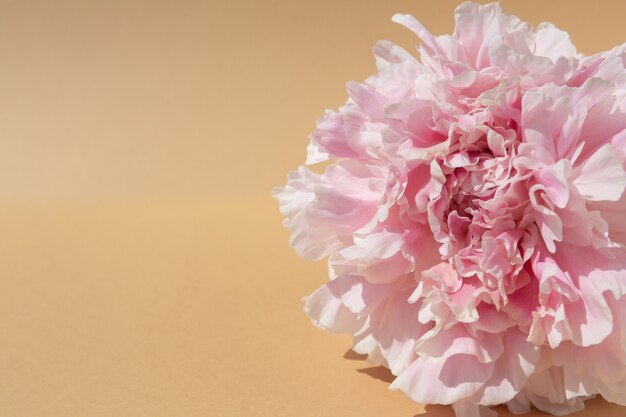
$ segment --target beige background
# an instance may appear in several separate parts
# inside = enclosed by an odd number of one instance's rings
[[[454,1],[431,0],[202,1],[1,1],[0,12],[0,417],[177,416],[370,417],[452,416],[449,407],[422,407],[386,389],[390,374],[347,353],[349,338],[326,334],[312,327],[301,311],[300,298],[325,282],[325,264],[300,261],[290,249],[269,189],[284,182],[286,174],[304,160],[306,138],[324,108],[339,106],[345,99],[344,83],[351,79],[361,80],[374,71],[370,47],[381,37],[412,47],[414,37],[388,20],[394,12],[412,12],[436,34],[451,31]],[[535,23],[546,19],[569,31],[581,51],[591,53],[626,41],[624,1],[503,1],[505,9]],[[626,409],[596,399],[581,416],[624,416]]]

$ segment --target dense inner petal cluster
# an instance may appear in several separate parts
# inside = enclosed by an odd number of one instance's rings
[[[583,408],[583,401],[598,393],[611,401],[626,404],[626,260],[626,170],[626,52],[623,46],[591,56],[579,55],[566,34],[548,23],[535,28],[501,11],[498,5],[463,4],[457,8],[455,33],[435,37],[410,15],[395,15],[394,19],[421,37],[420,61],[398,46],[383,40],[374,47],[378,72],[363,83],[348,83],[349,101],[337,111],[326,111],[311,136],[306,165],[332,161],[321,175],[305,167],[290,174],[287,185],[275,191],[291,235],[291,244],[301,256],[310,259],[329,257],[330,281],[306,299],[305,310],[319,327],[354,335],[356,352],[367,354],[370,361],[386,365],[397,378],[392,384],[418,402],[452,404],[460,417],[491,413],[487,406],[504,403],[514,412],[527,411],[531,405],[558,415]]]

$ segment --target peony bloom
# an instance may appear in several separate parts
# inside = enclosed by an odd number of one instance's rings
[[[391,42],[381,41],[374,46],[378,72],[363,83],[348,82],[349,101],[337,111],[326,111],[311,136],[306,165],[329,161],[321,175],[304,166],[290,174],[287,185],[274,191],[296,252],[307,260],[329,257],[330,282],[305,299],[305,311],[319,328],[354,335],[354,350],[389,368],[396,378],[391,385],[421,404],[451,404],[459,417],[489,416],[495,413],[487,407],[505,403],[513,413],[524,413],[533,406],[557,416],[582,409],[585,400],[598,394],[610,401],[626,405],[626,99],[626,45],[588,57],[577,52],[566,33],[545,22],[536,28],[502,12],[498,4],[480,5],[467,2],[456,9],[454,34],[435,37],[410,15],[392,17],[420,37],[419,59]]]

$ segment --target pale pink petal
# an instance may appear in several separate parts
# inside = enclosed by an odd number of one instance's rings
[[[623,158],[619,150],[618,150],[610,144],[606,144],[599,149],[588,159],[582,165],[579,173],[572,183],[583,196],[592,201],[616,201],[620,199],[626,187],[626,173],[623,167]]]

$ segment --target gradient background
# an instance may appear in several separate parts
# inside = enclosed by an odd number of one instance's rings
[[[416,405],[399,393],[386,390],[390,375],[382,368],[369,366],[348,351],[350,338],[326,334],[312,327],[301,310],[300,298],[325,282],[325,264],[300,261],[289,247],[270,188],[284,183],[287,172],[303,162],[308,135],[324,108],[337,108],[345,99],[344,82],[363,79],[375,71],[370,47],[381,37],[411,48],[416,41],[408,31],[389,22],[395,12],[413,13],[436,34],[452,30],[454,1],[435,0],[197,1],[0,1],[0,6],[0,378],[0,416],[17,417],[168,416],[371,417],[453,416],[450,407]],[[591,54],[626,41],[626,1],[523,1],[502,1],[504,9],[536,24],[547,19],[570,33],[580,51]],[[626,409],[595,399],[580,416],[624,417]]]

